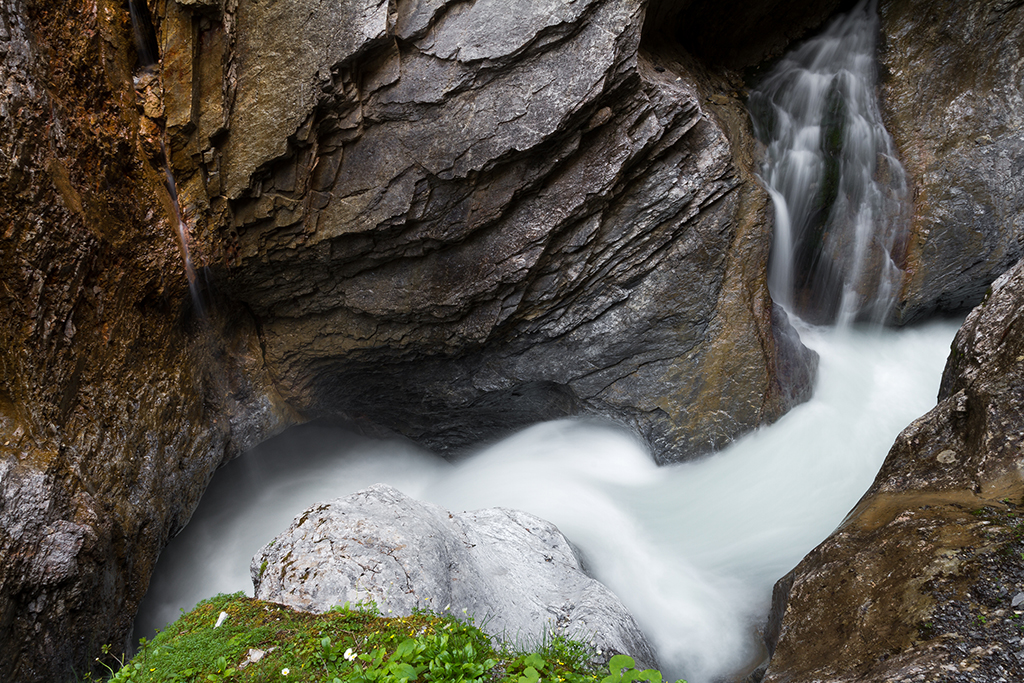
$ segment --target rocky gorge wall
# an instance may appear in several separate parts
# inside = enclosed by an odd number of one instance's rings
[[[18,1],[0,3],[0,299],[0,596],[0,668],[6,681],[67,680],[73,664],[82,673],[107,642],[122,647],[157,557],[170,532],[186,523],[215,466],[253,440],[245,422],[274,422],[253,356],[253,321],[232,315],[235,328],[222,347],[223,358],[213,382],[211,355],[190,312],[180,256],[168,220],[170,200],[161,178],[142,147],[132,79],[133,50],[125,8],[118,3],[39,3]],[[253,413],[243,405],[254,395]]]
[[[882,73],[882,100],[888,127],[897,144],[914,192],[912,223],[902,264],[907,273],[895,316],[899,323],[911,322],[936,311],[954,311],[979,304],[989,283],[1024,255],[1024,75],[1024,23],[1021,4],[1015,0],[967,3],[923,0],[892,0],[879,2],[883,41],[880,57]]]
[[[718,448],[755,425],[773,420],[807,392],[810,358],[793,344],[767,295],[763,268],[768,241],[766,196],[754,185],[745,116],[735,99],[708,108],[708,94],[725,86],[682,58],[641,47],[642,4],[635,2],[536,3],[512,13],[500,2],[398,4],[392,17],[377,3],[317,7],[306,30],[310,48],[296,45],[286,26],[293,12],[240,3],[231,20],[233,96],[222,140],[193,135],[202,169],[226,197],[235,258],[215,276],[259,318],[267,365],[289,403],[306,415],[359,415],[441,450],[457,448],[541,419],[586,412],[625,422],[647,438],[659,459],[679,459]]]
[[[744,4],[744,21],[721,22],[722,3],[625,0],[525,3],[513,12],[502,2],[378,1],[261,3],[250,0],[153,0],[148,6],[160,69],[140,72],[126,2],[77,0],[57,6],[32,0],[0,0],[0,233],[4,340],[0,354],[0,665],[18,680],[60,680],[88,666],[106,642],[121,650],[159,550],[187,520],[216,466],[291,422],[325,415],[382,425],[442,450],[452,450],[538,420],[582,412],[632,425],[662,461],[689,457],[720,447],[807,397],[815,365],[767,294],[765,267],[770,241],[770,204],[754,178],[757,151],[749,131],[738,68],[755,65],[819,23],[840,3],[778,0]],[[162,175],[170,167],[212,313],[205,321],[195,315],[174,235],[174,206]],[[907,247],[918,273],[941,256]],[[972,292],[997,273],[994,265],[973,275]],[[908,151],[916,144],[911,121],[899,142]],[[989,221],[978,229],[999,232],[1004,223]]]

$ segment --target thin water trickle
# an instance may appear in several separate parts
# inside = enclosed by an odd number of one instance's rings
[[[287,432],[219,470],[188,527],[165,549],[138,618],[136,636],[147,636],[202,598],[219,592],[252,591],[248,562],[257,549],[287,527],[293,517],[312,504],[341,496],[377,482],[389,483],[412,496],[456,510],[503,506],[526,510],[555,523],[585,553],[589,568],[621,597],[658,648],[666,674],[706,683],[741,670],[761,655],[757,633],[767,613],[772,585],[835,528],[869,486],[898,431],[934,405],[939,379],[957,322],[945,321],[902,331],[802,328],[803,340],[822,356],[816,396],[768,428],[757,431],[717,455],[695,462],[658,468],[634,436],[609,426],[583,421],[558,421],[534,426],[454,465],[404,442],[372,440],[338,429],[312,425]]]
[[[200,290],[196,271],[191,257],[189,229],[180,205],[176,183],[171,167],[166,143],[161,130],[159,143],[161,152],[160,164],[164,174],[164,183],[172,205],[171,218],[182,257],[187,281],[194,307],[199,318],[205,318],[205,308]],[[140,73],[156,74],[158,70],[159,60],[155,37],[152,33],[152,22],[147,8],[143,0],[129,0],[129,10],[139,63]],[[135,87],[139,87],[137,79]]]
[[[852,12],[836,19],[824,32],[787,55],[750,95],[749,102],[755,130],[767,147],[762,176],[775,206],[775,234],[770,267],[770,286],[773,298],[806,319],[847,324],[856,319],[884,322],[890,313],[903,275],[892,256],[906,222],[907,182],[892,141],[883,124],[876,96],[876,39],[879,26],[874,2],[863,0]]]

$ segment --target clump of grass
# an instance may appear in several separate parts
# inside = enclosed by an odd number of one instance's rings
[[[612,658],[607,668],[599,669],[592,665],[593,652],[587,645],[558,636],[534,651],[516,651],[494,642],[471,622],[422,610],[406,617],[384,617],[371,605],[336,608],[324,614],[297,612],[276,604],[254,600],[240,593],[207,599],[148,642],[143,641],[137,656],[111,672],[111,683],[215,683],[219,682],[386,683],[432,682],[459,683],[535,683],[539,680],[555,683],[617,683],[639,680],[661,683],[661,673],[655,670],[636,671],[632,658],[621,654]]]

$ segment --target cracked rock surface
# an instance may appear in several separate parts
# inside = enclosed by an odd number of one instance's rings
[[[408,615],[417,607],[473,617],[489,634],[514,643],[539,643],[556,634],[592,643],[606,660],[618,652],[634,657],[638,668],[658,667],[656,655],[629,612],[605,586],[585,574],[574,549],[554,525],[524,512],[499,508],[453,513],[431,504],[419,502],[390,487],[379,484],[332,502],[317,504],[296,517],[291,526],[253,556],[251,567],[256,597],[306,611],[323,612],[338,604],[373,601],[383,614]]]
[[[512,12],[503,2],[329,3],[302,0],[273,24],[283,7],[241,0],[208,30],[232,44],[223,90],[230,98],[200,99],[185,143],[198,163],[182,194],[192,206],[211,206],[230,252],[214,274],[258,318],[268,368],[288,402],[306,416],[345,415],[369,419],[445,452],[542,420],[578,413],[603,415],[644,434],[660,461],[686,459],[721,447],[758,425],[772,421],[809,394],[816,358],[799,344],[766,292],[765,265],[770,239],[768,199],[752,175],[754,153],[746,114],[736,97],[709,98],[730,85],[677,47],[640,44],[645,5],[637,0],[523,3]],[[224,128],[204,135],[205,109],[224,110]],[[301,20],[309,49],[299,49],[283,26]],[[218,56],[201,51],[213,38],[192,48],[199,64]],[[174,27],[165,20],[160,33],[172,36]]]

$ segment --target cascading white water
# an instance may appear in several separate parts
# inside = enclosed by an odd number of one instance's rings
[[[804,342],[821,355],[816,395],[770,427],[755,432],[716,455],[701,461],[659,468],[631,434],[590,422],[560,421],[535,426],[454,465],[403,442],[373,441],[341,430],[310,426],[291,430],[220,470],[189,525],[164,551],[137,621],[137,635],[147,636],[204,597],[220,592],[250,591],[249,558],[306,507],[383,481],[412,496],[458,510],[495,506],[517,507],[554,522],[585,553],[590,570],[621,597],[657,647],[667,675],[707,683],[742,674],[762,658],[758,632],[766,616],[773,584],[837,526],[867,488],[899,430],[933,406],[941,372],[957,322],[936,322],[906,331],[867,330],[845,324],[830,330],[797,323]],[[760,133],[771,136],[764,176],[775,202],[779,241],[773,251],[773,295],[798,308],[846,323],[858,317],[883,318],[899,276],[890,256],[906,185],[879,117],[873,94],[874,8],[865,3],[789,57],[751,98]]]
[[[864,0],[849,14],[838,18],[821,34],[787,55],[750,95],[749,103],[757,135],[767,146],[763,177],[775,207],[775,234],[770,267],[770,287],[774,299],[807,320],[847,324],[855,318],[883,322],[891,310],[902,275],[892,256],[905,222],[906,178],[882,119],[877,101],[875,48],[878,25],[875,3]]]
[[[946,321],[904,331],[802,328],[803,339],[822,356],[816,396],[771,426],[746,437],[719,454],[701,461],[658,468],[632,435],[590,422],[562,421],[535,426],[454,465],[405,443],[369,440],[338,429],[307,427],[287,432],[219,471],[188,527],[165,549],[138,619],[136,636],[147,636],[201,599],[218,592],[251,591],[249,558],[306,507],[383,481],[414,497],[459,510],[501,505],[526,510],[555,523],[585,553],[590,569],[624,600],[658,648],[666,674],[704,683],[741,670],[761,656],[757,632],[766,615],[772,586],[843,519],[869,485],[899,430],[934,405],[940,375],[957,323]]]

